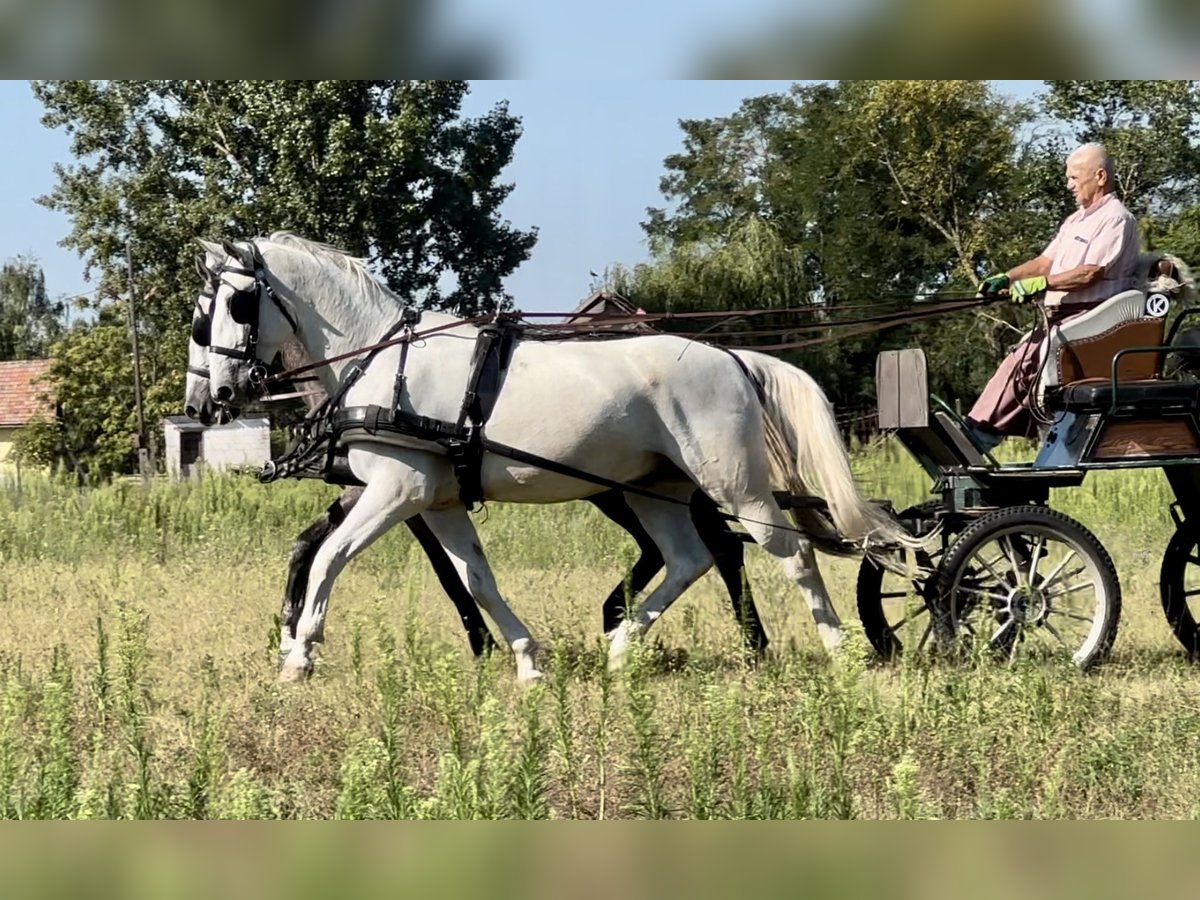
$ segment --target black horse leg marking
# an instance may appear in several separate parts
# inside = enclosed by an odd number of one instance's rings
[[[748,579],[744,578],[744,550],[742,537],[730,529],[714,502],[701,492],[696,492],[691,503],[691,516],[698,533],[714,558],[716,566],[729,594],[733,610],[748,648],[758,655],[764,654],[769,642],[753,599]],[[638,544],[641,555],[628,575],[610,594],[603,606],[603,626],[605,633],[613,630],[625,618],[628,599],[644,589],[664,565],[661,553],[628,505],[623,494],[613,491],[588,498],[600,511],[630,534]]]
[[[605,633],[612,631],[626,618],[628,601],[643,590],[664,565],[664,560],[657,546],[627,503],[623,494],[616,491],[609,491],[586,498],[603,514],[633,537],[640,550],[640,556],[630,571],[612,591],[604,602],[602,612],[602,628]]]
[[[734,612],[747,647],[760,657],[764,654],[769,643],[753,598],[748,578],[744,574],[744,543],[741,536],[732,530],[716,505],[707,495],[697,491],[692,500],[691,507],[692,520],[706,546],[713,555],[716,567],[728,591]]]
[[[406,524],[425,552],[443,589],[457,609],[474,655],[479,657],[496,649],[497,645],[475,601],[461,580],[448,555],[423,519],[419,515],[406,520]]]
[[[344,518],[346,513],[353,505],[361,493],[361,489],[349,489],[330,506],[325,515],[307,528],[297,537],[290,555],[286,586],[280,614],[281,623],[291,637],[295,639],[296,627],[303,609],[312,561],[321,544]]]
[[[349,487],[327,510],[325,516],[310,525],[296,540],[289,561],[288,577],[280,617],[290,636],[294,639],[297,625],[303,608],[311,566],[316,553],[322,543],[345,518],[363,493],[360,487]],[[443,588],[454,604],[466,631],[472,652],[477,657],[496,648],[496,643],[475,602],[459,578],[444,550],[419,516],[405,522],[426,553]]]

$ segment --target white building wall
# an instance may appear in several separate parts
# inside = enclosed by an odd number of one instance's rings
[[[220,471],[237,467],[258,467],[270,458],[270,434],[269,421],[266,417],[235,421],[227,425],[202,428],[190,423],[181,426],[169,421],[164,422],[163,431],[165,468],[170,476],[179,477],[181,473],[182,442],[184,434],[198,434],[200,441],[200,462],[209,470]]]
[[[270,458],[270,435],[268,419],[260,419],[234,423],[224,426],[213,426],[203,432],[201,456],[207,467],[219,471],[232,467],[259,466]]]
[[[168,421],[164,426],[164,454],[166,471],[170,475],[177,477],[180,472],[180,429]]]

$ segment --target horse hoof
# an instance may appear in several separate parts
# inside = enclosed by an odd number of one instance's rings
[[[844,641],[844,636],[842,628],[819,623],[817,627],[818,633],[827,652],[831,656],[836,656]]]
[[[641,630],[626,620],[611,633],[607,665],[609,672],[617,672],[623,667],[629,652],[633,644],[640,636]]]
[[[530,638],[524,638],[513,641],[512,648],[515,656],[517,669],[517,682],[522,683],[533,681],[542,677],[543,673],[538,669],[536,660],[538,649],[537,644]]]

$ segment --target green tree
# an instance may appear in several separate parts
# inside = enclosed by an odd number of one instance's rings
[[[38,358],[46,356],[50,345],[62,332],[64,304],[50,300],[46,292],[43,271],[35,260],[19,256],[5,262],[0,268],[0,360],[12,360]]]
[[[773,142],[780,129],[786,128],[797,110],[793,99],[785,94],[772,94],[746,99],[732,116],[701,120],[680,120],[679,125],[684,134],[682,152],[667,157],[663,164],[668,171],[660,180],[660,192],[677,207],[672,213],[665,208],[648,208],[644,229],[656,250],[682,242],[710,240],[723,237],[753,216],[762,217],[768,213],[769,201],[764,195],[768,167],[773,159]]]
[[[503,103],[476,120],[460,117],[466,82],[328,81],[324,82],[66,81],[33,84],[46,110],[43,123],[69,131],[76,163],[56,168],[57,185],[41,203],[70,216],[73,229],[64,242],[82,255],[88,274],[99,273],[98,309],[112,311],[105,324],[71,334],[71,352],[101,360],[93,373],[113,396],[123,396],[132,378],[128,346],[113,343],[127,286],[125,243],[131,242],[140,300],[139,327],[147,423],[177,410],[182,395],[188,325],[197,288],[192,264],[196,237],[240,239],[287,229],[365,257],[399,295],[423,306],[450,309],[469,315],[510,303],[501,281],[529,256],[537,232],[516,230],[500,218],[498,208],[513,187],[498,180],[520,136],[520,124]],[[77,399],[78,384],[63,379],[56,387],[69,415],[88,419],[77,425],[76,436],[95,435],[100,427],[120,429],[108,451],[86,441],[76,449],[100,470],[129,467],[131,455],[118,464],[116,449],[131,446],[132,430]]]
[[[1139,217],[1147,249],[1171,251],[1193,265],[1200,263],[1200,83],[1193,81],[1050,81],[1044,101],[1047,112],[1065,120],[1075,140],[1103,142],[1115,158],[1119,190],[1125,204]]]
[[[734,116],[685,124],[684,150],[664,161],[669,173],[661,182],[672,211],[652,210],[644,225],[655,253],[653,265],[621,275],[621,287],[646,309],[659,309],[671,284],[677,305],[684,296],[713,309],[814,304],[878,303],[880,310],[897,308],[942,291],[972,291],[981,274],[1041,249],[1060,216],[1060,160],[1052,159],[1044,144],[1021,136],[1033,110],[997,96],[985,82],[860,82],[794,86],[787,94],[747,100]],[[992,368],[1011,332],[1008,310],[986,317],[967,314],[790,354],[788,358],[814,373],[839,406],[854,408],[869,402],[876,351],[885,347],[919,344],[927,349],[934,389],[952,396],[974,392]],[[743,224],[753,219],[769,226],[776,242],[748,241]],[[964,354],[963,346],[979,347],[980,353]]]
[[[21,429],[20,445],[23,459],[39,465],[65,465],[84,481],[101,479],[118,472],[133,470],[137,462],[132,436],[137,432],[132,378],[113,377],[121,359],[127,372],[130,350],[127,324],[115,306],[105,306],[94,323],[77,323],[53,346],[49,376],[62,413],[59,418],[35,420]]]
[[[1200,94],[1197,81],[1048,81],[1043,101],[1046,112],[1062,121],[1078,142],[1103,142],[1115,160],[1118,188],[1124,204],[1137,216],[1170,216],[1200,202]]]

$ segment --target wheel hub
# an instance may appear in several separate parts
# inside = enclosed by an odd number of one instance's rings
[[[1036,586],[1019,585],[1010,589],[1001,608],[1001,615],[1019,626],[1030,625],[1040,625],[1046,618],[1049,612],[1049,601],[1044,592]]]

